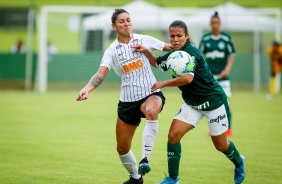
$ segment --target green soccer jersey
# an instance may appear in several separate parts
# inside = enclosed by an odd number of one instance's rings
[[[235,49],[231,38],[230,35],[224,32],[220,32],[222,33],[219,36],[215,36],[211,34],[213,33],[208,33],[203,36],[199,46],[200,51],[202,52],[209,67],[212,74],[215,75],[219,75],[224,68],[225,68],[228,61],[228,57],[231,55],[235,55]]]
[[[209,69],[201,53],[198,48],[196,48],[192,43],[187,42],[183,48],[181,49],[191,55],[193,60],[189,62],[194,62],[194,66],[192,71],[187,75],[194,75],[193,81],[189,84],[183,86],[179,86],[179,88],[182,92],[182,98],[184,99],[185,103],[194,108],[201,110],[212,110],[217,108],[223,104],[223,100],[221,99],[227,98],[222,88],[219,84],[214,78]],[[157,62],[157,66],[167,72],[166,62],[168,57],[174,50],[173,50],[162,56],[158,57]]]

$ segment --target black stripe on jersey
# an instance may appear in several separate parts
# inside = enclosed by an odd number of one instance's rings
[[[140,75],[137,75],[141,72],[137,70],[141,70],[139,69],[136,70],[134,70],[135,74],[135,76],[139,76],[135,79],[138,80],[136,82],[137,84],[141,84],[141,79]],[[138,98],[142,96],[142,92],[139,92],[138,88],[140,87],[138,86],[136,86],[137,90],[136,93],[137,91],[137,96]],[[139,56],[138,52],[133,52],[135,53],[132,53],[134,58],[138,58]],[[138,44],[138,40],[137,40],[135,44]]]
[[[149,70],[153,70],[151,68],[150,60],[149,62],[146,66],[146,70],[145,74],[147,81],[147,85],[153,86],[152,85],[154,84],[151,84],[151,82],[150,77],[151,77],[150,73],[151,71]],[[146,96],[150,94],[151,94],[151,89],[149,88],[146,92]],[[145,61],[146,60],[145,56],[146,58],[145,54],[140,54],[143,60]],[[141,44],[143,45],[143,41],[142,43],[143,40],[141,40]],[[144,83],[144,87],[145,85],[145,81],[143,81]]]
[[[143,78],[139,77],[139,81],[138,81],[140,85],[141,86],[145,86],[144,83]],[[135,56],[142,59],[141,57],[141,53],[139,52],[134,53],[137,55]],[[142,45],[142,40],[138,40],[137,43],[138,44],[140,44],[140,41]],[[140,93],[139,96],[143,96],[141,89],[139,92]],[[142,74],[144,71],[144,69],[143,68],[140,69],[141,71]],[[143,85],[140,84],[143,82]],[[144,64],[145,66],[145,63]]]
[[[130,95],[127,95],[127,101],[135,101],[132,99],[128,97],[132,96],[133,92],[131,90],[130,86],[127,85],[126,87],[126,91],[125,92]],[[127,59],[133,58],[130,56],[130,54],[129,49],[130,49],[132,48],[127,49],[126,50],[125,45],[123,45],[123,47],[125,51],[124,52],[126,53]],[[132,72],[127,73],[129,74],[125,74],[130,76],[128,76],[129,78],[129,82],[130,80],[130,79],[132,76]],[[128,44],[127,47],[129,47]]]
[[[145,64],[144,71],[145,69],[145,74],[146,84],[153,85],[151,84],[150,75],[150,71],[148,70],[152,69],[147,67],[151,67],[149,66],[151,65]],[[146,95],[146,96],[150,94],[151,94],[150,89],[149,89],[145,91]],[[142,59],[145,61],[145,57],[147,57],[143,54],[141,54]],[[145,84],[145,80],[143,80],[144,84],[145,87],[146,85]]]
[[[129,91],[128,88],[127,84],[126,86],[122,87],[125,88],[125,92],[124,90],[125,93],[123,94],[124,95],[124,99],[125,101],[129,101],[129,98],[130,94],[129,96],[127,92],[126,94],[127,91]],[[124,51],[122,52],[126,54],[125,55],[126,59],[128,59],[128,54],[127,56],[126,50],[124,45],[123,44],[121,49]],[[124,71],[124,76],[128,76],[127,75]]]
[[[147,78],[147,82],[146,84],[153,85],[151,84],[150,75],[150,71],[149,72],[147,67],[152,67],[150,65],[150,61],[149,64],[146,64],[145,62],[146,58],[145,54],[141,54],[140,52],[140,56],[144,62],[145,66],[144,68],[145,76],[146,80]],[[149,89],[145,91],[146,96],[150,94],[151,94],[150,87]],[[146,86],[145,84],[145,80],[143,80],[144,87],[145,86]],[[142,43],[143,40],[140,40],[142,45],[143,45],[143,41]],[[149,68],[149,70],[152,69],[150,68]],[[149,76],[146,75],[148,74]]]
[[[142,71],[145,75],[144,79],[141,81],[143,82],[143,86],[147,86],[145,84],[145,79],[147,79],[146,74],[147,73],[146,70],[146,63],[144,62],[144,68],[143,66]],[[143,56],[147,57],[143,54],[141,53],[139,53],[139,57],[144,61],[146,60],[143,59],[145,58],[141,56]],[[146,90],[145,93],[146,97],[148,94],[148,93]],[[141,44],[142,45],[143,45],[143,41],[142,43],[143,40],[140,40]]]

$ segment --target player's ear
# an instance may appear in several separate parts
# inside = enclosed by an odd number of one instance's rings
[[[116,32],[116,27],[114,23],[112,23],[112,27]]]

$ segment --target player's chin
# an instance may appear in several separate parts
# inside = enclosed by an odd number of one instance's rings
[[[178,45],[173,45],[173,50],[178,51],[176,50],[180,50],[180,46]]]

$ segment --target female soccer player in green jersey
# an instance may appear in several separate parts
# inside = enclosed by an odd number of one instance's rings
[[[199,46],[200,51],[202,52],[211,72],[214,76],[214,77],[222,87],[226,94],[230,100],[231,94],[231,86],[229,78],[230,71],[236,54],[234,45],[232,41],[231,36],[225,32],[221,31],[221,21],[217,11],[212,16],[210,21],[211,31],[203,36],[201,42]],[[229,120],[227,135],[232,137],[231,120],[231,111],[230,114],[230,122]]]
[[[190,54],[194,60],[189,62],[194,62],[194,68],[189,74],[183,77],[178,77],[168,80],[157,82],[152,86],[152,91],[169,86],[177,86],[182,92],[182,97],[184,102],[178,113],[175,116],[173,120],[169,131],[167,147],[168,167],[169,176],[164,179],[160,184],[180,184],[179,173],[179,169],[181,153],[181,138],[190,130],[196,127],[197,123],[205,116],[208,121],[212,141],[216,149],[226,155],[228,159],[232,161],[235,166],[234,180],[236,184],[242,183],[245,177],[244,166],[244,156],[240,155],[233,142],[227,140],[227,132],[230,115],[228,100],[226,95],[222,88],[214,78],[200,52],[192,43],[189,37],[186,24],[182,21],[176,20],[169,25],[170,40],[173,50],[164,55],[159,57],[155,56],[148,50],[144,46],[140,45],[132,46],[135,48],[134,52],[144,52],[150,60],[152,66],[159,67],[166,71],[166,62],[169,55],[174,51],[181,50]]]

